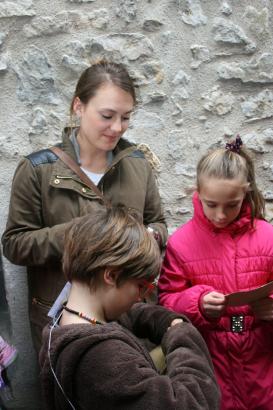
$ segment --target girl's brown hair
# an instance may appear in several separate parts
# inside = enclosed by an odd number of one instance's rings
[[[107,269],[114,271],[119,273],[117,281],[117,285],[131,278],[144,278],[150,281],[158,275],[161,263],[160,251],[156,242],[152,235],[148,232],[142,223],[131,213],[123,207],[114,207],[109,209],[103,208],[93,212],[92,215],[88,215],[83,217],[77,222],[66,232],[63,259],[63,270],[65,275],[69,281],[78,281],[87,284],[91,287],[95,286],[97,282],[99,274]]]
[[[254,218],[264,218],[265,210],[264,199],[256,184],[254,164],[249,152],[241,147],[234,151],[228,148],[224,149],[224,148],[217,149],[209,153],[202,157],[197,166],[197,188],[199,192],[203,178],[210,177],[221,179],[229,179],[229,180],[240,177],[244,178],[249,185],[247,190],[246,197],[247,202],[250,203],[252,224],[253,224]],[[235,145],[232,143],[227,145],[226,147]]]
[[[134,81],[130,76],[126,68],[123,64],[119,63],[112,62],[102,59],[88,67],[81,75],[77,83],[73,98],[72,99],[70,107],[70,116],[73,117],[73,109],[74,101],[77,96],[83,104],[87,104],[101,86],[106,83],[111,83],[117,86],[123,90],[127,92],[132,96],[134,103],[136,103],[136,97]]]

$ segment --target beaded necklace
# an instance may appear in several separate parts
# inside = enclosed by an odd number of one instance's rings
[[[72,314],[76,315],[85,320],[94,325],[98,324],[101,325],[103,324],[103,322],[99,321],[94,318],[90,318],[90,317],[81,312],[79,312],[67,307],[66,305],[63,305],[63,309]]]

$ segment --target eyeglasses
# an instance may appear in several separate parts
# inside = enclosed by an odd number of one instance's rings
[[[143,278],[139,284],[139,296],[141,299],[145,299],[146,298],[153,292],[156,287],[156,281],[150,282],[144,279]]]

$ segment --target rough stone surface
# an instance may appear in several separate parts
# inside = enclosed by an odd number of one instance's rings
[[[226,43],[232,45],[236,45],[243,46],[247,52],[253,53],[256,49],[256,45],[249,39],[241,28],[228,20],[221,18],[215,18],[212,30],[214,34],[214,40],[219,43]]]
[[[28,38],[46,35],[49,36],[53,36],[60,33],[67,33],[73,31],[76,27],[76,29],[80,29],[93,27],[99,29],[105,29],[109,22],[109,17],[108,13],[106,9],[98,9],[91,13],[84,13],[77,11],[60,12],[56,16],[52,17],[44,16],[46,17],[38,17],[33,19],[31,23],[24,26],[24,33]]]
[[[3,55],[0,55],[0,73],[3,72],[5,72],[7,70],[8,66],[8,60],[7,56]]]
[[[260,83],[264,84],[273,82],[273,57],[272,53],[263,53],[259,58],[254,57],[248,62],[236,63],[238,62],[227,63],[223,63],[219,64],[217,71],[220,79],[225,80],[236,79],[240,79],[244,83],[250,82],[255,83]]]
[[[0,32],[0,49],[2,45],[6,36],[6,34],[2,32]]]
[[[230,112],[232,110],[235,100],[234,96],[230,93],[225,93],[221,91],[219,86],[214,86],[213,89],[206,93],[201,96],[204,101],[203,107],[208,111],[221,116],[226,114]]]
[[[201,2],[198,0],[177,0],[178,3],[180,7],[181,13],[181,15],[183,22],[189,25],[196,26],[203,25],[207,23],[207,18],[204,14],[201,6]]]
[[[143,104],[162,104],[167,99],[167,95],[165,93],[161,92],[154,91],[154,92],[146,94],[144,98],[143,99]]]
[[[125,59],[128,61],[134,61],[142,57],[151,57],[153,53],[153,47],[152,43],[148,38],[141,34],[122,33],[124,34],[112,34],[105,36],[98,37],[86,43],[89,48],[91,56],[93,53],[102,54],[103,51],[108,52]]]
[[[264,142],[264,138],[263,134],[257,134],[259,133],[253,134],[255,133],[244,134],[243,140],[244,144],[248,147],[248,149],[254,152],[254,153],[258,153],[263,154],[269,152],[269,150],[266,146]]]
[[[0,116],[1,129],[0,138],[0,235],[4,228],[8,210],[10,188],[15,167],[22,156],[60,141],[62,127],[70,124],[69,107],[77,79],[82,71],[98,58],[105,57],[125,64],[138,85],[137,95],[138,103],[125,136],[131,141],[148,144],[161,161],[158,183],[170,232],[189,219],[192,213],[191,195],[195,187],[195,170],[197,161],[207,150],[222,146],[239,133],[255,159],[258,184],[266,199],[267,219],[273,223],[273,31],[271,2],[267,0],[240,1],[222,0],[124,0],[118,1],[74,0],[0,0],[0,101],[1,105]],[[14,266],[4,260],[4,273],[11,320],[10,333],[14,344],[20,347],[20,356],[11,378],[14,395],[12,402],[2,404],[5,408],[15,410],[37,410],[43,407],[38,395],[36,366],[27,324],[27,280],[24,268]]]
[[[249,29],[257,38],[261,40],[269,35],[269,13],[267,8],[263,8],[260,12],[255,8],[251,6],[248,6],[244,15],[244,18],[247,19]]]
[[[0,2],[0,18],[4,17],[25,16],[33,16],[37,13],[35,13],[32,0],[18,0],[14,1],[4,1]]]
[[[45,53],[40,49],[35,46],[32,46],[25,52],[23,61],[20,66],[13,67],[16,73],[18,78],[17,95],[20,100],[30,104],[33,104],[39,102],[57,104],[59,101],[54,83],[54,76],[52,66],[51,66]]]
[[[221,11],[224,15],[228,16],[232,14],[232,7],[227,2],[223,2],[221,6]]]
[[[273,93],[269,90],[264,90],[258,94],[249,98],[241,104],[242,111],[245,116],[248,120],[248,122],[253,121],[260,120],[264,118],[269,118],[273,116]]]
[[[121,0],[119,1],[119,5],[116,9],[116,16],[122,18],[125,22],[129,23],[133,21],[136,17],[137,11],[137,0]]]
[[[143,29],[146,31],[150,32],[154,32],[159,31],[162,27],[163,23],[157,20],[145,20],[143,24]]]
[[[193,45],[192,47],[191,45],[191,50],[193,58],[193,62],[191,64],[191,68],[196,69],[204,62],[208,62],[211,61],[210,51],[207,47],[200,45]]]
[[[56,17],[47,17],[49,16],[42,17],[38,17],[32,20],[31,24],[24,25],[24,32],[27,38],[45,35],[55,35],[59,33],[63,33],[68,32],[69,28],[69,24],[67,20],[62,19],[63,13],[59,13]]]
[[[188,100],[190,93],[190,76],[186,74],[183,70],[180,70],[175,76],[175,77],[172,82],[173,85],[175,90],[172,94],[171,96],[171,100],[172,100],[175,106],[176,110],[172,115],[177,115],[181,112],[183,111],[183,106],[184,100]]]
[[[68,2],[75,3],[90,3],[95,1],[97,0],[67,0]]]

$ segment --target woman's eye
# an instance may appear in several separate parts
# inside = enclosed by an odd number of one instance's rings
[[[125,121],[129,121],[130,117],[123,117],[122,120]]]
[[[112,116],[108,116],[103,114],[102,115],[103,118],[108,120],[112,118]]]
[[[216,205],[214,204],[208,204],[207,202],[207,207],[211,208],[215,208]]]

